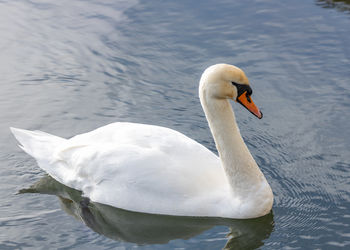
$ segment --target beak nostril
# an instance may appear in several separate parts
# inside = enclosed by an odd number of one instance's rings
[[[250,96],[247,94],[249,93],[246,94],[247,100],[250,104],[252,102]]]

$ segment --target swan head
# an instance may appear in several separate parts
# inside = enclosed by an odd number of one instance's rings
[[[206,98],[223,99],[231,99],[241,104],[253,114],[260,119],[262,118],[262,114],[251,98],[252,90],[250,86],[249,81],[244,72],[239,68],[235,66],[226,64],[218,64],[210,66],[206,69],[202,75],[200,82],[200,86],[199,90],[201,99],[205,96]]]

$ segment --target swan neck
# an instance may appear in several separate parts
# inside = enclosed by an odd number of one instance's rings
[[[257,191],[254,190],[261,181],[266,182],[265,178],[256,163],[243,140],[236,122],[233,110],[230,103],[227,99],[219,99],[212,97],[207,98],[202,95],[200,99],[203,108],[218,151],[221,162],[226,174],[226,176],[234,194],[237,197],[245,197],[249,193]]]

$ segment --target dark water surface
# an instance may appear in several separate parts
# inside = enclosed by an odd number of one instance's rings
[[[0,8],[0,249],[26,248],[117,249],[141,248],[146,249],[219,249],[223,248],[302,249],[323,249],[350,248],[350,14],[349,1],[282,1],[274,0],[236,1],[67,1],[2,1]],[[61,185],[45,175],[31,158],[20,150],[9,131],[9,126],[45,131],[64,137],[69,137],[115,121],[128,121],[166,126],[180,131],[215,151],[215,146],[197,97],[198,81],[203,70],[208,66],[220,62],[234,64],[244,69],[254,89],[254,99],[265,115],[261,121],[237,105],[233,104],[240,128],[248,146],[272,187],[275,197],[273,214],[254,220],[201,219],[139,214],[91,203],[77,192]],[[35,184],[33,188],[21,192],[34,194],[15,194],[22,189]],[[59,196],[41,195],[37,193],[52,194]]]

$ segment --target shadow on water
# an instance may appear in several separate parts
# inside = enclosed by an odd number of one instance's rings
[[[349,14],[350,14],[350,0],[317,0],[316,3],[317,5],[322,7],[325,8],[334,8],[339,11],[345,12]]]
[[[224,247],[226,249],[250,249],[259,247],[263,245],[263,241],[269,237],[274,227],[273,214],[271,213],[261,218],[246,220],[239,220],[216,218],[203,218],[159,215],[147,214],[128,211],[97,203],[90,202],[88,198],[82,197],[80,191],[68,187],[58,182],[51,177],[46,175],[30,187],[19,191],[20,194],[27,193],[37,193],[55,195],[59,198],[62,208],[68,214],[81,221],[96,232],[114,240],[123,241],[134,243],[141,245],[150,244],[164,244],[175,239],[188,239],[200,234],[216,226],[226,226],[231,230],[227,235],[227,242]]]

